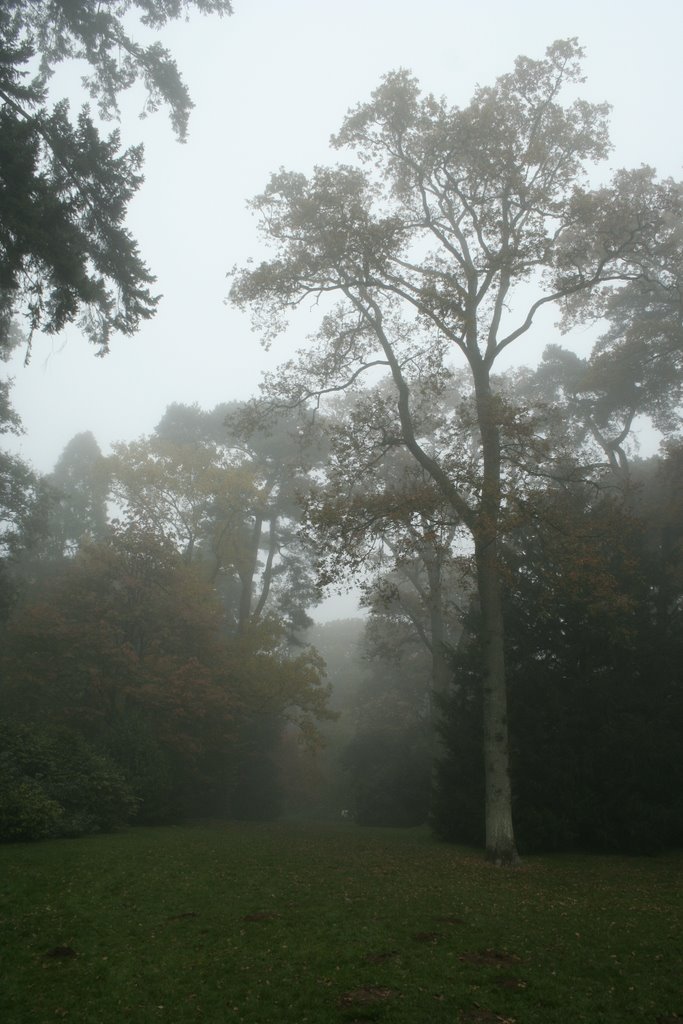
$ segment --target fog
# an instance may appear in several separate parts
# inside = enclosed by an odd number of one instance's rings
[[[278,363],[303,341],[307,320],[266,354],[244,316],[225,305],[228,269],[259,254],[256,224],[246,204],[279,166],[304,171],[339,158],[327,145],[349,107],[368,98],[383,73],[401,66],[412,69],[424,90],[446,95],[451,103],[466,104],[476,83],[486,84],[509,69],[519,53],[539,58],[553,39],[576,35],[587,51],[585,97],[612,102],[613,167],[653,164],[661,174],[679,176],[683,156],[680,120],[683,78],[679,52],[683,15],[676,0],[659,4],[654,12],[631,0],[616,8],[606,0],[550,5],[530,0],[512,6],[499,0],[480,8],[438,0],[424,0],[418,5],[401,0],[351,0],[342,6],[313,0],[238,0],[234,16],[223,21],[195,16],[163,33],[163,41],[176,56],[195,103],[187,145],[176,143],[164,111],[138,121],[143,95],[134,92],[122,104],[122,131],[125,142],[145,141],[145,182],[132,205],[128,224],[157,280],[157,290],[163,297],[157,316],[133,338],[116,338],[109,356],[99,360],[74,327],[53,338],[36,337],[28,366],[21,351],[13,360],[14,400],[26,432],[13,446],[39,471],[49,471],[67,442],[77,432],[92,430],[104,452],[112,441],[150,433],[170,402],[197,403],[206,408],[255,394],[262,372]],[[79,105],[78,68],[68,68],[55,80],[55,94],[65,89]],[[554,332],[552,316],[545,319],[524,359],[534,359]]]
[[[24,432],[9,443],[44,479],[4,457],[0,575],[0,741],[5,771],[0,789],[0,842],[75,837],[135,824],[289,819],[401,829],[428,826],[439,839],[484,849],[491,864],[516,868],[522,855],[569,851],[654,854],[683,844],[683,446],[681,442],[681,30],[680,0],[661,3],[651,19],[634,3],[581,2],[553,9],[531,0],[476,9],[440,0],[349,0],[343,7],[314,0],[237,0],[234,17],[222,21],[191,16],[158,40],[177,60],[195,104],[188,144],[179,145],[163,110],[140,121],[147,97],[137,86],[120,100],[123,146],[145,142],[145,178],[126,223],[157,280],[158,315],[100,359],[75,326],[17,349],[9,368]],[[84,217],[91,264],[120,287],[126,313],[146,315],[145,301],[126,303],[145,272],[127,250],[115,220],[134,162],[119,176],[109,154],[98,176],[87,117],[75,138],[42,114],[33,122],[12,95],[36,95],[16,88],[16,6],[0,18],[6,57],[2,170],[4,295],[28,295],[48,323],[74,312],[67,295],[84,264],[63,226],[65,208]],[[347,166],[325,176],[319,166],[356,159],[329,146],[340,124],[370,162],[375,130],[381,136],[371,182]],[[83,38],[107,64],[103,87],[127,67],[109,47],[129,47],[106,21]],[[293,306],[290,327],[268,348],[228,297],[231,279],[236,303],[276,320]],[[82,66],[64,65],[51,80],[52,98],[83,102]],[[603,101],[611,102],[613,151],[584,188],[582,161],[605,152]],[[438,103],[415,103],[408,74],[382,75],[408,67],[427,92],[469,109],[451,118]],[[262,386],[278,412],[266,424],[239,406]],[[583,107],[558,90],[576,81],[582,50],[586,51]],[[541,285],[580,326],[565,337]],[[277,252],[267,262],[253,207],[260,208]],[[498,924],[480,946],[500,967]],[[280,919],[266,906],[241,916],[245,923]],[[475,91],[511,71],[518,54],[530,56],[496,89]],[[200,915],[169,905],[167,923]],[[294,407],[317,394],[323,415]],[[78,957],[75,947],[59,944],[44,955]],[[38,176],[44,144],[48,201]],[[534,365],[551,342],[538,374],[515,369]],[[319,348],[306,348],[324,315]],[[3,430],[13,425],[2,388]],[[131,13],[145,4],[107,5]]]

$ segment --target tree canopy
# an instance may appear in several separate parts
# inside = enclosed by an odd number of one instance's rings
[[[84,0],[36,3],[25,0],[8,0],[0,10],[0,338],[6,336],[16,315],[24,319],[30,337],[36,329],[53,334],[75,320],[102,354],[107,351],[113,331],[132,335],[153,314],[159,298],[151,291],[154,279],[125,223],[128,204],[142,183],[142,146],[122,150],[119,131],[104,135],[86,103],[74,117],[66,99],[52,104],[48,85],[56,67],[65,60],[85,60],[89,70],[84,82],[87,96],[96,102],[100,118],[106,121],[118,118],[118,95],[140,80],[147,92],[146,113],[167,105],[175,134],[184,141],[192,102],[171,54],[157,41],[139,42],[130,32],[137,14],[145,36],[194,8],[204,13],[231,14],[230,0],[116,0],[100,3]]]
[[[515,862],[508,761],[504,628],[500,552],[505,513],[513,497],[518,473],[509,471],[504,433],[509,410],[492,372],[502,354],[527,336],[541,307],[559,305],[568,323],[591,315],[622,295],[625,284],[651,280],[659,270],[658,241],[671,237],[671,184],[657,182],[649,169],[617,172],[606,187],[591,189],[587,168],[608,155],[607,105],[565,96],[580,84],[582,51],[574,38],[551,44],[542,60],[518,57],[513,70],[488,87],[478,87],[470,103],[461,109],[422,92],[405,70],[388,74],[369,100],[349,113],[332,144],[355,154],[356,162],[316,168],[310,177],[281,169],[252,203],[275,256],[237,274],[231,293],[236,305],[250,308],[266,340],[281,331],[292,309],[308,296],[323,300],[324,313],[314,344],[268,380],[264,392],[274,405],[292,405],[354,386],[365,373],[383,368],[393,383],[401,443],[435,484],[454,516],[469,530],[474,550],[480,614],[488,850],[493,861]],[[462,476],[449,448],[439,449],[422,426],[415,396],[428,386],[436,396],[452,386],[454,357],[463,361],[470,379],[471,440],[476,453],[476,476]]]

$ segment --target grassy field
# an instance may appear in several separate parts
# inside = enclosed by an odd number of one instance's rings
[[[520,1024],[683,1023],[682,958],[683,855],[645,859],[573,856],[529,858],[518,872],[497,871],[472,852],[437,843],[425,831],[365,829],[344,825],[222,825],[132,830],[111,836],[0,848],[0,939],[2,946],[1,1020],[7,1024],[150,1022],[248,1022],[252,1024],[299,1024],[513,1022]]]

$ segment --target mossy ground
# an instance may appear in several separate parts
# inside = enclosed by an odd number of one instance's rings
[[[515,1022],[519,1024],[683,1024],[682,957],[683,854],[648,858],[570,856],[532,857],[518,871],[495,870],[473,851],[441,844],[423,830],[362,829],[348,822],[340,825],[212,825],[130,830],[119,834],[0,848],[0,907],[3,963],[0,1019],[8,1024],[46,1024],[61,1020],[98,1024],[128,1022],[292,1024]]]

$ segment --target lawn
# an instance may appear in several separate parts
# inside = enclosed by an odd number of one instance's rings
[[[568,856],[529,857],[518,871],[492,869],[475,852],[438,843],[424,830],[362,829],[354,825],[277,825],[218,825],[129,830],[115,835],[0,847],[0,939],[2,946],[1,1020],[7,1024],[150,1022],[248,1022],[252,1024],[300,1024],[512,1022],[519,1024],[683,1024],[682,959],[683,854],[648,858]]]

